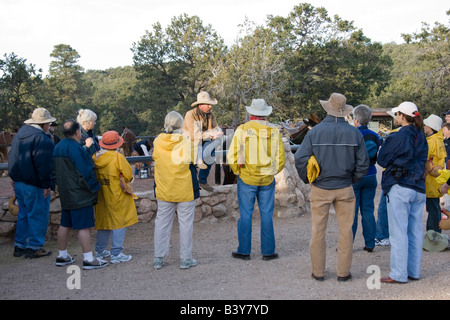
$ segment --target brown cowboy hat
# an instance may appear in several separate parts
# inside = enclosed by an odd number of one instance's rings
[[[10,214],[14,216],[17,216],[19,211],[19,207],[15,204],[16,198],[17,197],[13,196],[9,199],[8,205],[8,209]]]
[[[333,93],[330,97],[328,101],[319,100],[322,106],[329,115],[337,117],[346,117],[346,116],[351,114],[353,110],[352,106],[346,104],[346,100],[347,100],[345,96],[339,93]]]

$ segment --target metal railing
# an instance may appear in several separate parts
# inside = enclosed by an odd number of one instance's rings
[[[127,161],[131,164],[131,163],[142,162],[149,162],[153,161],[153,160],[152,156],[134,156],[130,157],[126,157]],[[8,170],[8,163],[0,163],[0,170]],[[294,154],[297,149],[298,149],[300,145],[291,145],[291,150]],[[222,153],[226,152],[226,150],[216,150],[216,153]]]

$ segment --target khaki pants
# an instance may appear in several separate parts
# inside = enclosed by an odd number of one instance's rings
[[[335,208],[339,231],[338,242],[337,276],[342,277],[348,276],[352,261],[353,237],[352,228],[355,212],[355,198],[352,186],[343,189],[329,190],[321,189],[311,185],[311,194],[310,198],[312,218],[312,234],[310,242],[310,254],[313,274],[318,277],[324,276],[326,260],[326,241],[325,237],[330,207],[332,203]]]

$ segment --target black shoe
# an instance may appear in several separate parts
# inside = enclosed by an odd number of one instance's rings
[[[15,245],[14,250],[13,256],[15,257],[19,257],[23,256],[26,252],[26,250],[18,247],[16,246]]]
[[[250,260],[250,255],[241,254],[237,252],[232,252],[232,257],[239,259],[246,260]]]
[[[341,282],[345,282],[351,280],[352,276],[350,272],[347,276],[343,277],[339,277],[338,275],[337,280],[337,281]]]
[[[418,281],[419,279],[420,278],[416,278],[409,276],[408,275],[408,279],[414,281]]]
[[[315,280],[321,282],[325,281],[324,280],[324,276],[319,277],[314,275],[312,272],[311,277]]]
[[[368,252],[373,252],[374,248],[371,248],[365,247],[362,249]]]
[[[274,260],[272,259],[277,259],[279,257],[278,253],[273,253],[275,254],[267,255],[263,255],[262,259],[265,261]]]
[[[35,250],[27,248],[26,251],[25,258],[31,259],[49,256],[53,253],[51,251],[47,251],[42,248]]]

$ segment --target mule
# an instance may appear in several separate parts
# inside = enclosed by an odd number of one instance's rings
[[[126,157],[130,157],[133,150],[133,148],[137,141],[136,136],[131,130],[130,127],[126,127],[122,126],[123,130],[121,136],[124,140],[124,142],[122,146],[124,156]]]

